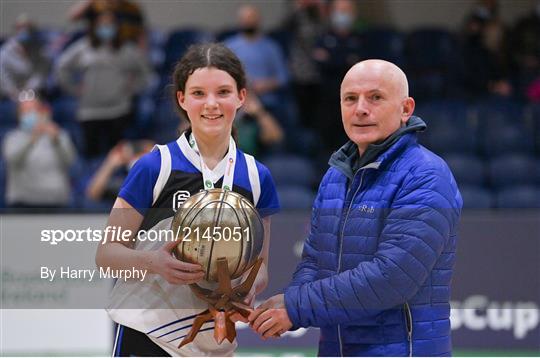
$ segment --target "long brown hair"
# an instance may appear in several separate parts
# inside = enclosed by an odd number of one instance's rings
[[[246,75],[242,63],[234,53],[224,45],[220,43],[208,43],[204,44],[191,45],[186,52],[175,66],[172,78],[173,85],[172,92],[172,99],[176,109],[183,119],[189,121],[187,114],[183,108],[179,105],[176,93],[179,91],[185,92],[185,85],[190,75],[197,69],[209,67],[215,68],[226,72],[235,80],[238,92],[246,88]],[[232,133],[233,138],[237,141],[237,130],[233,124]]]

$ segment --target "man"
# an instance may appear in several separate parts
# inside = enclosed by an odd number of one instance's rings
[[[257,8],[251,5],[244,5],[239,8],[238,13],[238,21],[241,32],[237,35],[226,40],[225,43],[240,59],[244,65],[248,78],[249,85],[252,89],[259,97],[265,107],[275,108],[281,106],[279,92],[288,82],[288,74],[286,70],[287,66],[283,55],[277,43],[270,38],[262,34],[261,27],[261,17]]]
[[[396,65],[382,60],[366,60],[353,66],[344,77],[340,93],[343,126],[350,141],[330,158],[330,168],[323,179],[314,206],[310,233],[304,245],[303,256],[290,284],[281,295],[274,296],[252,313],[249,319],[253,328],[265,338],[280,334],[287,330],[311,326],[321,328],[319,356],[358,356],[451,355],[449,307],[450,284],[455,254],[457,225],[462,205],[462,200],[451,172],[443,160],[417,143],[417,132],[427,127],[419,117],[411,117],[416,103],[408,94],[407,77]]]

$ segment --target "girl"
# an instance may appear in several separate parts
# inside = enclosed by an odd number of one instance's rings
[[[127,177],[112,210],[108,224],[135,233],[144,230],[168,229],[175,211],[184,200],[203,189],[215,188],[228,188],[245,196],[258,208],[263,220],[265,235],[262,253],[264,261],[251,294],[255,294],[263,290],[267,282],[267,269],[270,229],[270,215],[280,209],[273,181],[267,168],[239,150],[231,136],[236,112],[243,104],[246,97],[246,79],[241,63],[233,53],[221,44],[205,44],[191,47],[176,66],[173,76],[175,99],[178,109],[190,122],[191,127],[175,141],[161,146],[138,160]],[[114,355],[118,356],[135,355],[177,355],[190,356],[213,355],[232,355],[237,344],[226,341],[218,346],[213,337],[214,322],[205,323],[194,341],[180,349],[176,348],[189,331],[196,315],[206,309],[207,305],[193,295],[188,285],[202,280],[204,274],[201,266],[177,260],[170,255],[177,243],[139,240],[134,245],[106,240],[98,249],[96,260],[98,266],[114,269],[147,270],[148,274],[144,281],[130,280],[126,281],[118,280],[113,291],[109,314],[118,324]]]

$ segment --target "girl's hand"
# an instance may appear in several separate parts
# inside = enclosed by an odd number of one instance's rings
[[[172,254],[172,250],[177,246],[178,242],[172,241],[173,242],[168,242],[159,249],[148,253],[148,258],[147,265],[151,273],[156,273],[162,276],[165,280],[171,284],[191,284],[201,281],[204,277],[205,273],[201,265],[181,261],[175,258]]]

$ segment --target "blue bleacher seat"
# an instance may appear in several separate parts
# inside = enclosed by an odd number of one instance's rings
[[[473,115],[477,118],[479,130],[484,130],[491,127],[504,125],[523,126],[524,124],[524,108],[522,104],[507,98],[495,96],[490,96],[492,97],[485,98],[476,103],[472,108]]]
[[[4,99],[0,101],[0,119],[1,117],[0,124],[3,126],[17,126],[17,108],[16,103],[10,100]]]
[[[504,125],[499,125],[487,126],[483,132],[482,151],[485,155],[492,157],[501,155],[507,153],[511,153],[534,154],[534,143],[533,132],[527,131],[519,125],[513,125],[509,123]]]
[[[414,114],[422,118],[428,125],[428,129],[434,126],[447,125],[457,126],[461,130],[472,130],[471,125],[469,122],[469,108],[466,102],[456,99],[436,99],[438,100],[422,101],[417,105],[414,111]]]
[[[290,47],[290,43],[291,37],[289,32],[280,29],[276,29],[276,30],[271,31],[268,33],[268,37],[275,41],[277,43],[281,50],[283,55],[286,59],[289,57]]]
[[[209,42],[214,40],[213,36],[209,33],[202,30],[192,28],[176,29],[170,33],[164,48],[165,52],[165,59],[163,71],[167,73],[171,72],[175,63],[181,58],[190,45]]]
[[[463,208],[470,209],[490,209],[493,205],[493,199],[491,193],[486,189],[484,187],[472,185],[460,185],[459,189],[463,200]]]
[[[308,189],[304,187],[295,185],[283,185],[285,186],[278,187],[277,191],[282,211],[283,210],[308,210],[312,208],[315,197],[315,193]]]
[[[216,37],[216,41],[221,42],[222,42],[231,37],[239,33],[240,29],[238,28],[226,28],[228,29],[224,29],[217,32],[215,36]]]
[[[535,165],[536,171],[535,175],[536,179],[536,185],[540,186],[540,159],[537,159],[536,162],[536,167]]]
[[[174,140],[178,137],[178,130],[181,120],[174,107],[170,98],[163,98],[156,103],[156,110],[154,114],[151,134],[151,138],[158,143],[165,143]]]
[[[5,162],[0,157],[0,208],[5,208],[6,206],[5,202],[6,182],[6,173]]]
[[[147,35],[149,47],[149,57],[151,65],[156,69],[160,70],[164,63],[165,59],[165,53],[164,48],[167,37],[166,32],[156,29],[151,29],[147,31]]]
[[[481,186],[485,184],[485,163],[480,158],[473,156],[455,154],[443,157],[449,166],[460,188],[463,185],[472,185]]]
[[[73,122],[69,122],[62,124],[62,128],[70,135],[70,137],[78,151],[80,153],[84,150],[85,142],[85,141],[82,129],[79,122],[77,121],[71,121]]]
[[[420,28],[413,31],[406,37],[405,44],[405,50],[406,62],[405,71],[409,78],[411,92],[413,97],[422,98],[437,98],[452,93],[457,85],[460,71],[461,71],[459,49],[457,42],[453,34],[447,30],[442,28]],[[429,44],[429,51],[426,51],[426,44]]]
[[[459,154],[475,154],[477,145],[475,136],[473,132],[461,129],[457,126],[450,124],[439,124],[441,125],[429,126],[424,133],[420,134],[421,142],[438,155]]]
[[[362,40],[362,53],[365,58],[376,58],[386,60],[392,62],[401,67],[405,65],[404,48],[405,43],[403,34],[398,31],[391,28],[385,28],[382,27],[378,28],[372,28],[365,31],[361,34]]]
[[[407,57],[407,66],[415,69],[419,68],[432,69],[446,68],[452,65],[455,60],[458,53],[458,46],[454,35],[448,30],[441,28],[418,28],[409,33],[405,41],[405,50]],[[428,43],[431,50],[425,52],[425,48]]]
[[[276,155],[267,159],[264,163],[270,171],[277,187],[288,185],[293,185],[302,186],[306,188],[311,188],[315,180],[315,171],[312,163],[308,160],[302,157],[290,155]]]
[[[540,186],[512,186],[504,189],[498,192],[496,199],[496,206],[499,208],[540,208]]]
[[[51,105],[52,107],[52,115],[54,120],[60,124],[63,125],[69,122],[77,121],[77,112],[78,102],[76,98],[68,96],[64,96],[54,100]]]
[[[535,182],[536,162],[534,158],[528,155],[512,154],[509,154],[492,159],[489,164],[489,179],[494,189],[500,189],[514,185],[534,185]]]

